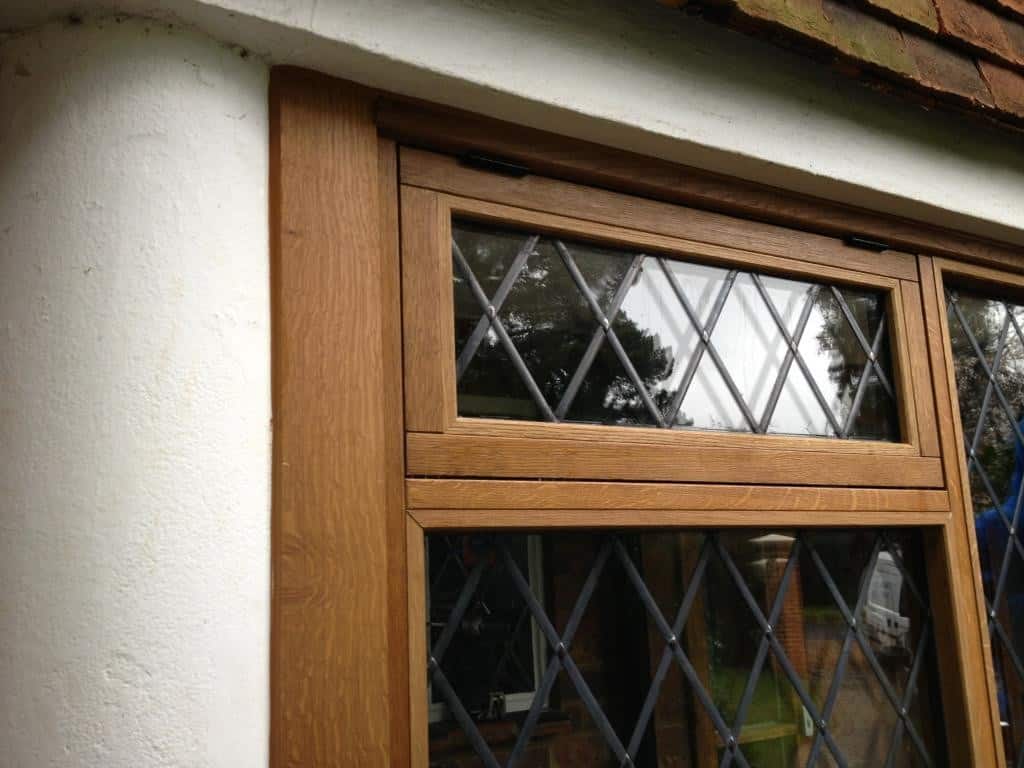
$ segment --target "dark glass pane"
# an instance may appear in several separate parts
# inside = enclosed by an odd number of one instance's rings
[[[488,697],[490,692],[501,691],[508,697],[534,691],[541,655],[534,650],[542,650],[525,602],[504,573],[499,562],[483,562],[496,556],[486,537],[438,536],[431,538],[428,553],[430,584],[431,646],[439,641],[445,618],[451,614],[463,586],[475,567],[483,565],[484,574],[445,655],[444,671],[452,685],[459,691],[464,706],[475,716],[486,717],[488,708],[496,706]],[[532,541],[528,536],[509,537],[505,544],[517,565],[529,581],[532,564],[529,551]],[[542,596],[540,581],[533,585],[536,595]],[[432,693],[433,704],[442,701],[436,691]],[[435,706],[433,712],[435,719],[441,714]],[[487,675],[480,675],[481,668],[487,669]]]
[[[820,285],[681,261],[459,220],[453,223],[454,291],[459,412],[462,416],[846,437],[895,441],[899,439],[897,407],[891,383],[890,353],[882,293]],[[797,342],[798,360],[791,354],[788,337]],[[877,348],[877,365],[869,363],[869,350]],[[598,311],[586,300],[586,290],[593,295]],[[471,289],[475,279],[481,296]]]
[[[959,404],[964,433],[982,581],[990,615],[993,658],[999,690],[998,700],[1008,763],[1017,764],[1021,758],[1024,735],[1024,550],[1019,532],[1021,521],[1021,479],[1024,468],[1024,450],[1020,438],[1022,410],[1024,406],[1024,347],[1021,336],[1022,307],[981,295],[959,293],[948,296],[949,324]]]
[[[428,535],[431,654],[440,662],[431,675],[430,765],[620,766],[627,756],[633,765],[645,767],[735,765],[734,748],[755,768],[793,768],[810,765],[880,766],[946,765],[919,537],[914,531],[815,531],[570,532]],[[856,632],[846,619],[856,615]]]

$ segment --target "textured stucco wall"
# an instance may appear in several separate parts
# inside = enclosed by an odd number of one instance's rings
[[[49,26],[4,42],[0,49],[0,635],[0,766],[5,767],[262,766],[267,761],[269,594],[269,454],[270,444],[266,66],[199,35],[130,21]]]

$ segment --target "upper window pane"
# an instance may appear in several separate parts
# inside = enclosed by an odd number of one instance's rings
[[[699,264],[459,220],[453,222],[453,271],[459,412],[461,416],[805,435],[894,441],[900,439],[883,292],[833,286]]]

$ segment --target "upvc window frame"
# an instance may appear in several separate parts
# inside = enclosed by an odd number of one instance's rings
[[[684,237],[687,209],[536,176],[512,179],[464,166],[457,159],[402,146],[398,162],[403,312],[410,628],[422,620],[417,594],[425,590],[416,565],[428,533],[461,530],[563,530],[568,528],[742,526],[804,527],[917,525],[936,526],[948,520],[949,506],[935,434],[934,410],[927,384],[928,364],[916,257],[905,253],[866,254],[824,237],[800,251],[802,233],[772,232],[786,254],[758,252],[743,237],[747,223],[714,214],[711,243]],[[460,218],[507,228],[546,233],[740,269],[755,269],[798,279],[832,281],[884,291],[903,440],[895,443],[815,437],[494,420],[458,416],[456,401],[451,225]],[[409,642],[411,743],[421,745],[411,758],[417,768],[426,766],[427,719],[420,700],[428,679],[422,660],[429,652],[416,634]],[[753,228],[750,240],[770,251],[777,242]],[[701,754],[715,754],[713,739],[704,733]],[[938,578],[931,597],[943,588]],[[939,539],[928,534],[933,550]]]
[[[408,474],[428,476],[476,476],[798,485],[842,485],[865,487],[940,488],[944,480],[935,449],[922,443],[922,433],[934,438],[933,410],[913,381],[927,369],[914,257],[903,253],[867,254],[823,237],[812,245],[772,232],[783,256],[753,250],[768,237],[756,234],[744,239],[742,222],[717,215],[698,232],[710,243],[687,238],[687,209],[543,178],[511,179],[460,165],[456,159],[416,150],[400,150],[404,345]],[[465,217],[501,226],[553,233],[616,247],[655,251],[662,255],[731,267],[762,270],[796,279],[823,280],[879,290],[886,294],[889,338],[902,439],[898,442],[643,428],[465,418],[457,415],[454,370],[451,221]],[[543,457],[569,440],[587,448],[586,461],[544,461]],[[500,467],[488,461],[495,449],[504,453]],[[846,268],[855,256],[862,271]],[[629,462],[618,460],[627,450]]]
[[[964,288],[995,297],[1024,302],[1024,274],[1003,268],[995,268],[948,258],[921,256],[920,264],[926,301],[926,315],[930,328],[929,343],[935,369],[941,372],[936,381],[940,411],[947,411],[952,441],[945,453],[953,525],[959,526],[959,536],[962,542],[960,558],[963,588],[969,597],[971,611],[957,631],[973,633],[977,650],[973,668],[976,705],[988,708],[997,746],[999,765],[1005,765],[993,653],[989,636],[986,600],[982,581],[980,553],[975,534],[971,484],[964,449],[965,433],[960,412],[946,296],[949,289]]]
[[[435,530],[626,527],[833,526],[919,526],[924,531],[932,609],[945,631],[937,639],[951,760],[955,765],[1003,766],[983,632],[979,623],[976,579],[957,463],[961,461],[946,365],[933,256],[959,266],[963,258],[1024,273],[1024,251],[1012,246],[698,171],[668,162],[396,97],[297,69],[274,68],[271,80],[271,204],[274,437],[272,566],[271,765],[424,766],[426,759],[426,670],[413,628],[424,625],[423,534]],[[614,210],[580,216],[538,198],[545,190],[583,188],[591,197],[629,202],[623,216],[665,205],[734,238],[738,228],[759,244],[739,250],[787,259],[800,249],[843,255],[839,268],[896,279],[905,315],[905,332],[918,438],[896,447],[892,460],[934,460],[940,480],[914,486],[860,486],[775,474],[756,484],[737,465],[708,480],[686,480],[664,468],[681,448],[646,430],[631,449],[662,463],[654,481],[604,472],[566,478],[563,471],[465,478],[447,470],[487,441],[501,450],[521,439],[534,447],[556,441],[589,455],[598,441],[581,433],[570,440],[546,435],[459,434],[458,418],[443,418],[428,428],[405,420],[404,405],[412,400],[453,410],[454,400],[423,398],[416,388],[437,379],[408,377],[403,367],[403,268],[400,242],[411,226],[400,201],[403,184],[437,197],[445,195],[572,219],[633,232],[645,229],[612,217]],[[425,185],[400,168],[399,154],[438,153],[454,174],[460,153],[487,153],[526,165],[531,172],[521,180],[487,177],[487,190],[444,189],[445,175]],[[685,434],[682,438],[714,450],[723,436],[780,445],[784,436]],[[849,233],[894,245],[883,254],[838,246]],[[424,474],[423,456],[433,442],[445,443],[449,464]],[[801,456],[855,462],[861,453],[833,449],[795,452]],[[427,215],[435,216],[434,238],[444,225],[436,201]],[[681,231],[651,232],[647,236],[694,239]],[[560,429],[607,430],[616,428],[556,425]],[[783,472],[792,472],[794,457],[783,456]],[[703,247],[736,245],[698,238]],[[552,425],[532,424],[513,428],[535,430]]]

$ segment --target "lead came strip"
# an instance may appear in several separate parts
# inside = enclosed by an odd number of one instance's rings
[[[1003,387],[1021,381],[1021,355],[1009,352],[1012,338],[1024,346],[1024,336],[1014,311],[1020,308],[1006,301],[977,297],[948,290],[947,307],[955,359],[959,401],[963,420],[965,461],[972,488],[976,532],[981,557],[988,625],[1000,692],[1000,712],[1006,732],[1007,762],[1024,767],[1024,738],[1016,692],[1024,685],[1024,665],[1013,635],[1020,632],[1013,625],[1020,613],[1020,570],[1024,565],[1024,545],[1020,537],[1022,502],[1020,467],[1024,453],[1020,406]],[[966,423],[970,405],[981,400],[975,424]],[[973,389],[979,379],[985,386],[980,399]],[[1012,456],[1015,473],[1005,477]],[[995,545],[1005,537],[1002,552]]]
[[[769,611],[766,616],[738,564],[717,530],[706,531],[673,621],[670,626],[639,567],[638,555],[630,555],[623,532],[594,533],[600,544],[561,633],[539,599],[507,543],[515,534],[467,533],[470,550],[467,557],[478,562],[471,570],[461,569],[466,577],[426,663],[431,677],[474,751],[488,768],[514,768],[523,760],[551,695],[559,672],[563,670],[595,727],[621,767],[636,766],[671,663],[675,662],[716,733],[722,750],[720,768],[752,766],[742,739],[760,677],[770,658],[779,666],[813,726],[813,739],[803,764],[815,768],[823,745],[840,768],[852,762],[830,725],[855,645],[866,660],[857,675],[873,674],[884,695],[872,706],[889,706],[896,717],[887,742],[879,747],[885,766],[894,766],[899,755],[907,755],[900,743],[907,734],[919,764],[929,768],[936,764],[925,738],[910,713],[918,694],[926,657],[932,652],[932,618],[922,589],[904,560],[900,545],[884,529],[872,532],[870,552],[860,573],[852,609],[820,552],[813,530],[798,531],[791,537],[771,535],[755,540],[791,541]],[[508,578],[548,644],[548,659],[541,681],[505,762],[501,763],[440,667],[457,631],[472,631],[466,623],[467,611],[483,584],[482,572],[485,568]],[[574,641],[601,581],[612,561],[621,566],[626,578],[615,585],[616,590],[631,589],[664,645],[626,743],[574,659]],[[758,648],[730,727],[683,646],[684,638],[697,596],[710,588],[707,582],[712,557],[724,568],[759,630]],[[846,626],[823,706],[819,710],[805,681],[783,646],[781,620],[804,551]],[[901,694],[897,692],[866,633],[871,621],[860,621],[875,590],[890,593],[896,589],[895,615],[900,616],[901,599],[917,606],[921,621],[916,648],[906,648],[908,674]],[[723,595],[706,595],[705,600],[721,599]],[[887,570],[880,571],[883,552]],[[484,675],[488,670],[480,669],[470,675]],[[845,711],[845,719],[857,714]]]
[[[606,366],[615,359],[626,376],[604,396],[616,398],[619,408],[633,396],[623,386],[635,392],[635,413],[659,428],[677,428],[693,422],[681,420],[685,402],[702,374],[701,362],[708,357],[725,388],[719,393],[708,389],[712,399],[724,396],[737,408],[743,423],[724,427],[762,434],[772,432],[784,391],[796,381],[790,375],[794,362],[828,424],[826,436],[842,439],[859,438],[866,403],[870,398],[875,419],[885,418],[882,439],[897,439],[898,421],[884,409],[896,407],[896,395],[888,371],[888,332],[883,294],[857,293],[858,310],[837,286],[794,282],[785,283],[788,292],[805,285],[793,327],[786,317],[794,317],[791,303],[780,311],[766,284],[767,276],[749,271],[721,270],[721,284],[714,288],[706,317],[701,317],[675,267],[686,263],[640,253],[601,250],[596,257],[592,248],[537,234],[521,234],[458,222],[453,226],[452,253],[456,280],[464,281],[480,314],[469,317],[462,303],[458,323],[472,322],[457,353],[456,372],[460,395],[460,415],[466,415],[461,397],[470,378],[466,375],[485,348],[501,347],[543,421],[589,421],[572,415],[574,405],[595,374],[595,366],[606,344],[612,355],[603,362],[602,376],[615,375]],[[731,370],[715,341],[717,334],[735,335],[736,327],[724,330],[721,320],[730,306],[749,299],[735,298],[739,278],[754,289],[776,335],[761,335],[766,348],[762,370]],[[586,344],[573,337],[567,349],[581,349],[579,359],[557,359],[557,334],[543,348],[518,349],[535,332],[555,334],[571,322],[574,335],[587,318],[573,313],[580,298],[590,317]],[[629,310],[660,313],[652,330],[640,329],[641,339],[631,338],[630,351],[616,329],[621,322],[636,323],[624,310],[642,282],[645,302],[663,303]],[[673,385],[666,377],[654,392],[632,359],[640,342],[661,351],[669,372],[680,371]],[[670,326],[694,341],[692,351],[677,360],[674,355],[683,353],[661,338]],[[512,296],[539,315],[515,315],[515,330],[510,334],[507,314]],[[819,349],[813,361],[802,347],[813,315]],[[514,393],[501,393],[493,380],[486,395],[496,404],[515,402]],[[772,383],[755,417],[751,396],[760,399],[761,377]],[[823,389],[822,356],[827,356],[831,404]],[[466,252],[457,240],[467,232],[471,233],[476,250]],[[589,279],[581,268],[581,257],[598,273]],[[496,363],[489,352],[476,374]],[[511,248],[517,237],[520,242],[503,262],[500,248]],[[608,284],[618,258],[623,266],[612,284]],[[481,269],[486,264],[487,275],[476,274],[467,253]],[[589,280],[599,280],[605,307]],[[489,299],[480,280],[497,287]],[[790,422],[795,408],[806,408],[800,402],[788,404]],[[668,286],[665,295],[652,293],[656,284]],[[741,374],[746,388],[754,394],[745,395],[738,383]],[[805,426],[806,434],[823,434],[815,427]],[[864,310],[868,313],[870,328],[862,327]],[[806,425],[814,423],[811,415],[805,415]]]

